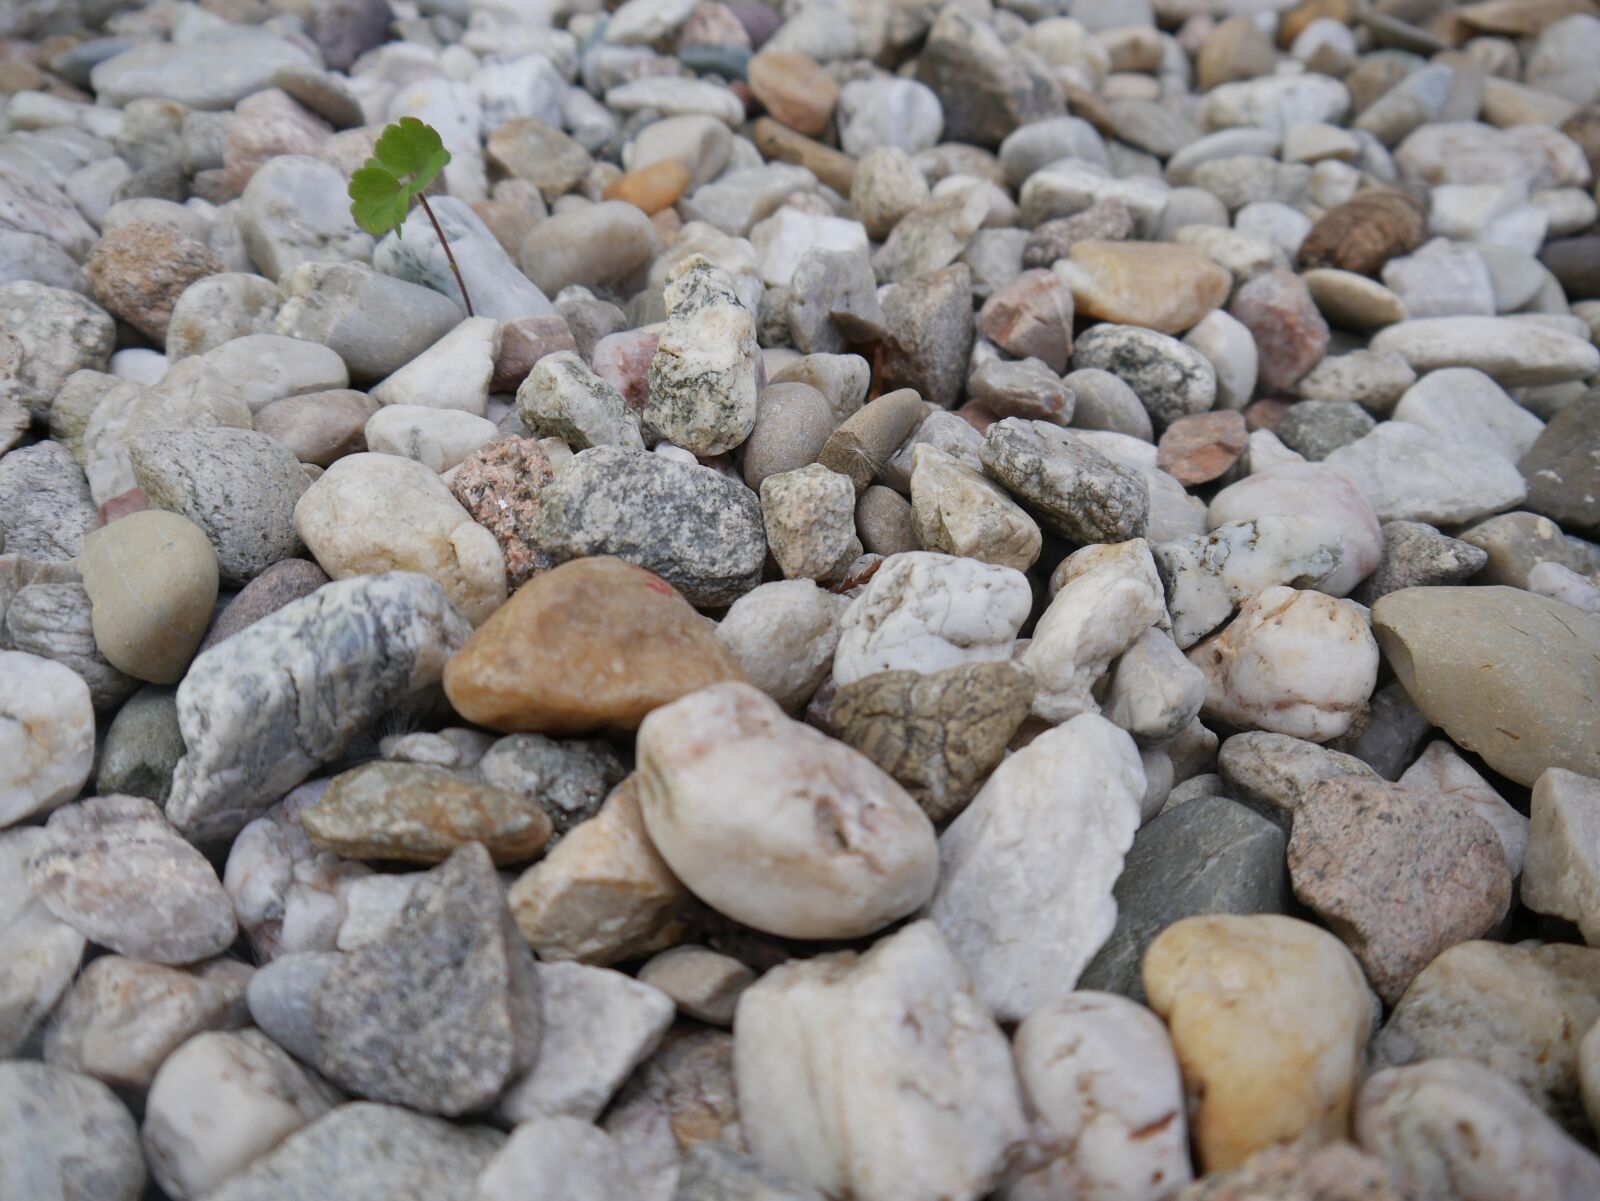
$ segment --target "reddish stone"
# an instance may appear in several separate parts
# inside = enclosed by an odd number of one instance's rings
[[[1292,406],[1292,402],[1268,398],[1255,401],[1243,410],[1247,431],[1252,432],[1259,430],[1275,431],[1280,421]]]
[[[1259,387],[1268,392],[1291,393],[1296,383],[1323,359],[1331,331],[1301,277],[1284,267],[1258,275],[1238,289],[1227,310],[1251,331],[1258,347]]]
[[[955,410],[956,415],[964,420],[980,433],[985,433],[990,426],[999,419],[994,412],[979,402],[975,401],[969,401]]]
[[[1039,358],[1058,374],[1065,373],[1071,352],[1073,339],[1074,302],[1071,291],[1053,271],[1044,268],[1025,271],[998,289],[982,307],[978,320],[980,329],[990,340],[1016,358]]]
[[[508,582],[513,590],[553,563],[537,544],[537,528],[540,508],[539,493],[555,472],[536,440],[508,435],[470,453],[451,477],[451,492],[477,523],[490,531],[500,543],[506,560]]]
[[[285,154],[316,156],[323,145],[333,134],[333,127],[279,89],[270,88],[240,100],[225,130],[223,180],[226,190],[233,196],[240,195],[256,171],[270,159]]]
[[[494,372],[491,382],[491,391],[499,393],[514,393],[537,361],[546,355],[560,351],[577,352],[577,344],[565,319],[557,314],[508,320],[503,323],[500,351],[494,365]]]
[[[591,365],[595,373],[615,387],[634,410],[642,415],[648,392],[648,369],[659,345],[660,333],[637,328],[605,336],[596,344]]]
[[[122,517],[147,509],[149,505],[148,498],[141,488],[137,487],[107,499],[98,509],[92,528],[98,529]]]
[[[1248,432],[1244,416],[1236,411],[1220,410],[1181,417],[1170,424],[1160,439],[1158,450],[1158,466],[1188,487],[1219,479],[1235,465],[1247,447]]]
[[[274,563],[242,589],[215,619],[196,654],[200,654],[288,604],[310,594],[330,580],[317,564],[305,559],[292,558]]]

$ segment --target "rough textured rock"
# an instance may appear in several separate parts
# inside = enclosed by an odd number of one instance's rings
[[[95,719],[89,687],[75,671],[59,662],[19,651],[0,651],[0,765],[0,827],[52,810],[76,796],[88,777],[95,758]]]
[[[0,865],[5,869],[0,881],[0,949],[11,966],[0,984],[0,1051],[10,1057],[30,1042],[38,1025],[72,983],[85,951],[86,939],[76,929],[55,917],[45,906],[30,883],[25,867],[29,857],[49,840],[43,828],[27,827],[0,834]]]
[[[1522,902],[1536,912],[1553,914],[1577,923],[1586,943],[1600,942],[1600,872],[1596,860],[1596,824],[1600,819],[1600,782],[1556,767],[1543,773],[1534,786],[1521,889]]]
[[[125,1106],[106,1086],[86,1076],[47,1064],[20,1061],[0,1063],[0,1187],[6,1195],[46,1201],[77,1201],[81,1198],[109,1201],[136,1201],[144,1193],[146,1174],[136,1124]]]
[[[59,442],[47,441],[8,452],[0,461],[0,543],[7,553],[45,560],[73,559],[95,519],[95,507],[82,471],[67,448]]]
[[[1037,513],[1046,527],[1077,543],[1120,542],[1143,534],[1149,513],[1149,491],[1143,480],[1134,472],[1109,459],[1072,434],[1050,423],[1009,418],[991,425],[979,454],[987,471]]]

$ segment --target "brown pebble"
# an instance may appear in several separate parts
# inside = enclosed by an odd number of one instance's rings
[[[1296,265],[1302,270],[1328,266],[1374,277],[1389,259],[1410,253],[1422,245],[1427,233],[1423,206],[1405,194],[1387,189],[1375,189],[1360,193],[1325,213],[1313,226],[1301,244]]]
[[[1247,406],[1243,413],[1248,431],[1253,432],[1259,430],[1275,431],[1280,421],[1292,406],[1292,402],[1270,398],[1265,398],[1256,401]]]
[[[1220,410],[1181,417],[1171,423],[1162,435],[1158,448],[1158,466],[1187,486],[1203,484],[1220,478],[1236,464],[1247,448],[1248,432],[1244,415],[1233,410]]]
[[[849,155],[796,132],[770,117],[761,117],[753,124],[751,134],[753,142],[765,158],[787,162],[810,169],[822,183],[848,198],[853,184],[856,160]]]
[[[604,200],[620,200],[632,204],[651,216],[675,204],[689,183],[690,176],[688,168],[677,159],[663,159],[637,170],[621,175],[605,186],[602,195]]]
[[[815,136],[826,129],[838,100],[838,84],[812,59],[803,53],[781,50],[766,50],[753,57],[748,63],[747,78],[752,93],[777,121],[805,135]]]
[[[578,352],[578,347],[567,321],[558,314],[520,318],[503,322],[500,349],[495,362],[490,388],[495,393],[514,393],[537,361],[546,355],[560,351]]]

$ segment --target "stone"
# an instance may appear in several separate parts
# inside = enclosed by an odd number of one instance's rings
[[[1158,466],[1187,487],[1207,483],[1225,475],[1242,457],[1247,447],[1247,432],[1244,418],[1231,410],[1182,416],[1169,425],[1162,435],[1158,447]]]
[[[650,715],[639,729],[640,805],[650,837],[675,874],[702,899],[722,913],[767,932],[798,938],[841,938],[868,933],[922,906],[932,890],[938,863],[931,824],[905,792],[862,755],[785,716],[777,704],[747,685],[728,683],[705,688]],[[746,805],[763,805],[771,818],[759,827],[727,823],[718,791],[720,780],[740,778]],[[722,731],[722,742],[709,745],[694,733],[704,723]],[[842,830],[838,839],[819,836],[817,822],[824,819]],[[747,862],[756,874],[747,876],[736,866]],[[817,790],[817,779],[830,781],[826,790]]]
[[[131,957],[166,964],[191,963],[226,951],[238,933],[233,907],[209,863],[171,827],[153,803],[143,797],[95,797],[55,812],[45,826],[46,838],[28,859],[26,869],[30,885],[50,912],[98,944]]]
[[[312,1193],[330,1180],[343,1180],[349,1201],[471,1201],[471,1185],[504,1140],[500,1132],[479,1126],[462,1127],[397,1106],[357,1102],[341,1105],[298,1131],[214,1190],[206,1201],[269,1201],[278,1196]]]
[[[1033,1119],[1032,1141],[1048,1159],[1044,1166],[1025,1173],[1007,1187],[1006,1196],[1017,1201],[1033,1201],[1101,1190],[1128,1196],[1170,1196],[1192,1179],[1181,1079],[1172,1045],[1161,1022],[1145,1008],[1116,996],[1079,990],[1035,1009],[1017,1029],[1013,1053],[1025,1103]]]
[[[484,751],[473,769],[485,782],[518,794],[539,804],[550,819],[557,837],[596,814],[610,791],[627,775],[627,769],[610,744],[602,740],[571,740],[558,742],[537,734],[518,734],[497,740]]]
[[[488,620],[446,666],[444,681],[452,705],[468,720],[497,729],[566,734],[608,729],[635,729],[647,713],[701,687],[742,676],[739,666],[680,595],[652,573],[615,558],[596,557],[576,561],[539,575]],[[629,648],[625,665],[615,654],[624,644]]]
[[[538,572],[551,567],[551,560],[538,544],[539,495],[555,471],[537,440],[510,435],[489,443],[468,454],[452,474],[449,484],[452,495],[474,520],[493,534],[503,553],[508,586],[513,591]]]
[[[254,428],[288,447],[301,463],[325,468],[341,457],[366,450],[365,426],[380,406],[364,393],[341,389],[290,397],[270,403],[254,415]]]
[[[0,545],[10,554],[45,560],[69,560],[75,557],[95,518],[95,506],[81,470],[66,447],[57,442],[45,441],[11,451],[0,458]]]
[[[1443,797],[1469,809],[1495,829],[1514,881],[1523,869],[1525,852],[1529,839],[1529,819],[1505,801],[1495,789],[1444,739],[1437,739],[1399,776],[1398,782],[1405,787]]]
[[[873,267],[880,279],[889,282],[901,282],[949,265],[964,251],[990,212],[990,197],[982,182],[956,180],[954,190],[937,189],[929,198],[901,218],[873,258]]]
[[[1149,509],[1149,489],[1137,475],[1094,450],[1078,437],[1050,423],[1008,418],[991,425],[979,453],[986,470],[1011,492],[1037,512],[1047,529],[1078,542],[1115,542],[1138,536],[1144,531]]]
[[[498,324],[489,317],[473,317],[463,321],[371,389],[370,397],[385,407],[425,407],[483,417],[487,411],[489,390],[499,344]]]
[[[783,964],[744,993],[736,1022],[735,1057],[741,1127],[759,1162],[830,1195],[850,1195],[869,1201],[927,1195],[974,1199],[989,1191],[1028,1129],[1004,1038],[932,923],[917,921],[861,955],[845,952]],[[900,1118],[893,1131],[864,1117],[887,1103]],[[786,1082],[808,1078],[827,1084],[797,1092]]]
[[[1216,764],[1227,793],[1287,831],[1291,828],[1294,812],[1303,803],[1312,786],[1323,780],[1352,778],[1367,781],[1377,780],[1375,771],[1363,761],[1351,755],[1283,734],[1250,731],[1232,736],[1223,743]]]
[[[415,570],[437,580],[463,615],[478,625],[503,603],[506,595],[505,559],[494,536],[471,520],[436,474],[421,463],[391,455],[365,453],[339,459],[301,497],[294,507],[294,529],[323,568],[334,580],[399,567]]]
[[[1292,517],[1310,520],[1323,527],[1306,540],[1304,553],[1314,553],[1313,546],[1337,539],[1341,552],[1333,569],[1308,581],[1333,597],[1347,595],[1381,562],[1383,543],[1380,522],[1367,499],[1346,476],[1325,464],[1287,462],[1258,471],[1218,492],[1207,511],[1207,523],[1214,531],[1229,523],[1264,518]],[[1310,572],[1310,563],[1300,571]]]
[[[1136,393],[1119,377],[1105,370],[1087,368],[1070,372],[1064,379],[1064,385],[1072,389],[1075,401],[1072,423],[1076,429],[1117,431],[1150,443],[1155,438],[1150,416]]]
[[[1375,421],[1360,404],[1347,400],[1301,400],[1288,408],[1274,430],[1281,441],[1308,461],[1323,461],[1336,451],[1361,439],[1375,428]]]
[[[822,1194],[766,1167],[757,1160],[722,1143],[696,1143],[683,1154],[678,1180],[679,1196],[701,1198],[705,1201],[821,1201]]]
[[[1364,276],[1333,268],[1316,268],[1303,271],[1301,277],[1323,317],[1336,327],[1360,331],[1377,330],[1406,320],[1408,315],[1403,301],[1386,287]]]
[[[1206,713],[1241,727],[1262,729],[1323,742],[1346,733],[1363,712],[1377,680],[1378,648],[1363,612],[1354,604],[1311,591],[1275,585],[1259,592],[1243,604],[1233,624],[1189,652],[1190,661],[1207,676]]]
[[[998,289],[985,303],[978,316],[978,326],[984,335],[1011,355],[1038,358],[1057,374],[1065,372],[1071,354],[1074,310],[1073,293],[1054,272],[1035,270],[1023,272]]]
[[[876,294],[876,282],[870,265],[860,255],[818,245],[804,251],[786,285],[790,290],[787,312],[790,333],[796,348],[804,352],[839,352],[852,343],[876,341],[883,336],[885,318]]]
[[[1585,378],[1600,370],[1600,349],[1561,330],[1510,317],[1456,316],[1439,318],[1409,319],[1384,329],[1374,336],[1369,348],[1397,352],[1419,374],[1450,367],[1471,367],[1483,372],[1504,387],[1556,383]]]
[[[470,629],[435,582],[413,573],[396,572],[333,583],[266,616],[197,659],[178,688],[179,721],[189,752],[177,767],[166,811],[178,827],[198,839],[229,837],[322,764],[336,760],[359,730],[381,714],[437,685],[447,657],[464,641]],[[330,711],[325,721],[308,720],[309,714]]]
[[[127,794],[146,797],[161,805],[170,791],[172,772],[184,749],[172,690],[152,686],[140,690],[119,709],[108,730],[100,754],[95,783],[95,791],[101,795]]]
[[[8,1194],[45,1201],[71,1201],[92,1196],[110,1201],[137,1201],[145,1192],[146,1172],[134,1119],[116,1095],[101,1083],[79,1073],[39,1062],[0,1062],[0,1186]]]
[[[152,1176],[173,1197],[193,1197],[209,1191],[305,1125],[326,1113],[337,1103],[337,1092],[314,1077],[262,1033],[251,1030],[237,1033],[207,1032],[190,1039],[163,1063],[150,1088],[141,1135]]]
[[[1600,442],[1600,394],[1592,391],[1556,414],[1521,460],[1519,469],[1528,482],[1527,508],[1556,520],[1563,528],[1586,537],[1600,536],[1600,460],[1595,451]]]
[[[1432,372],[1406,390],[1392,412],[1396,419],[1420,425],[1443,437],[1470,443],[1476,448],[1498,454],[1513,462],[1521,460],[1538,441],[1544,427],[1538,418],[1511,399],[1499,385],[1481,373],[1470,369],[1446,369]]]
[[[962,262],[894,284],[880,295],[887,335],[879,352],[882,390],[901,387],[913,389],[926,400],[944,408],[952,407],[958,399],[973,338],[972,285],[971,270]]]
[[[786,579],[839,580],[863,551],[855,532],[855,489],[850,479],[817,463],[798,470],[769,475],[762,481],[760,493],[768,549]]]
[[[209,624],[217,593],[217,560],[201,529],[177,514],[149,511],[133,514],[86,536],[77,562],[93,606],[95,642],[110,663],[138,678],[169,685],[181,679]]]
[[[1600,811],[1600,786],[1594,779],[1555,767],[1541,774],[1534,787],[1520,894],[1525,905],[1536,912],[1552,914],[1577,923],[1586,943],[1594,944],[1599,927],[1596,923],[1597,880],[1591,827]]]
[[[329,581],[327,575],[316,565],[304,559],[285,559],[270,567],[238,593],[213,622],[200,649],[202,653],[294,600],[310,594]]]
[[[1547,598],[1505,587],[1434,587],[1405,589],[1383,597],[1373,609],[1373,626],[1387,659],[1417,706],[1461,748],[1480,754],[1491,767],[1521,784],[1532,784],[1548,767],[1561,767],[1585,775],[1600,775],[1595,749],[1577,731],[1593,722],[1600,689],[1600,675],[1584,669],[1600,630],[1593,619]]]
[[[335,167],[305,155],[285,155],[269,159],[253,173],[240,198],[237,214],[238,232],[249,261],[270,280],[284,288],[295,268],[306,263],[363,263],[371,258],[375,240],[357,226],[350,214],[342,176]]]
[[[911,485],[914,531],[921,547],[1026,571],[1038,557],[1042,543],[1038,525],[993,482],[935,446],[923,444],[915,447]]]
[[[968,387],[974,410],[994,418],[1015,417],[1042,420],[1063,426],[1072,418],[1076,400],[1070,390],[1047,365],[1035,358],[1018,361],[991,359],[981,364],[968,379]]]
[[[1302,242],[1296,262],[1301,270],[1330,268],[1365,276],[1375,276],[1389,259],[1410,253],[1422,245],[1426,235],[1425,214],[1421,205],[1409,196],[1391,189],[1375,189],[1362,192],[1322,214]]]
[[[823,589],[811,580],[770,581],[737,599],[717,626],[716,638],[738,662],[748,680],[793,714],[801,710],[829,675],[840,633],[840,621],[849,601]]]
[[[1163,426],[1182,416],[1211,410],[1217,395],[1217,372],[1199,351],[1166,335],[1135,326],[1104,324],[1092,328],[1076,340],[1072,361],[1074,372],[1093,368],[1108,371],[1126,383],[1137,395],[1154,421]]]
[[[616,554],[657,573],[693,603],[709,607],[728,604],[758,584],[766,547],[757,498],[741,484],[706,468],[615,447],[599,447],[581,452],[562,467],[540,495],[538,543],[557,562],[585,556]]]
[[[1142,1002],[1146,997],[1140,971],[1145,952],[1163,930],[1186,917],[1214,913],[1285,913],[1291,905],[1290,883],[1284,867],[1285,835],[1276,825],[1223,795],[1206,795],[1167,810],[1141,828],[1135,836],[1112,892],[1117,909],[1116,926],[1079,978],[1079,987],[1118,993]]]
[[[525,424],[535,435],[561,437],[576,451],[599,445],[614,445],[632,449],[644,449],[637,417],[614,387],[593,373],[574,352],[560,351],[544,356],[534,364],[517,390],[517,406]]]
[[[457,847],[469,842],[480,843],[500,866],[524,862],[536,856],[550,838],[553,826],[537,802],[430,764],[368,763],[335,777],[317,802],[302,811],[299,821],[313,844],[346,858],[393,860],[433,864],[444,861]]]
[[[795,382],[770,384],[759,393],[756,422],[743,446],[743,477],[747,486],[758,493],[767,476],[800,469],[816,461],[835,425],[833,413],[825,397],[811,385]]]
[[[1110,893],[1136,829],[1144,779],[1131,738],[1100,717],[1086,713],[1042,735],[1002,764],[941,839],[942,875],[926,913],[973,975],[980,994],[1001,1020],[1019,1020],[1065,982],[1074,981],[1115,925],[1115,906]],[[1038,869],[1034,856],[1057,863],[1071,862],[1074,870],[1057,875]],[[1084,787],[1062,796],[1062,783],[1067,779],[1082,779]],[[1063,775],[1068,762],[1078,765],[1082,774]]]
[[[1444,535],[1432,526],[1416,522],[1392,521],[1383,524],[1384,556],[1378,567],[1356,591],[1356,599],[1369,606],[1385,595],[1408,587],[1446,585],[1463,582],[1481,569],[1488,559],[1487,553],[1472,545]]]
[[[224,271],[203,276],[186,287],[172,305],[165,336],[165,347],[171,361],[192,355],[202,354],[236,338],[273,332],[276,315],[283,300],[282,292],[272,282],[257,275]]]
[[[1197,718],[1207,693],[1204,676],[1188,663],[1168,632],[1153,626],[1145,630],[1118,658],[1102,700],[1104,714],[1115,724],[1129,732],[1141,746],[1160,745],[1176,737]]]
[[[756,980],[756,973],[738,960],[700,946],[680,946],[659,953],[640,969],[639,981],[661,990],[669,996],[680,1013],[714,1025],[731,1027],[738,998]]]
[[[1554,562],[1580,575],[1591,574],[1600,569],[1600,549],[1583,540],[1564,535],[1556,524],[1547,518],[1525,512],[1514,512],[1490,518],[1461,531],[1461,539],[1485,551],[1490,559],[1477,578],[1483,583],[1528,588],[1530,572],[1541,562]]]
[[[801,53],[785,50],[766,50],[751,59],[747,69],[747,78],[753,95],[775,119],[801,133],[814,136],[822,133],[828,124],[839,95],[838,85],[813,60]]]
[[[85,261],[85,272],[97,300],[113,315],[123,319],[158,345],[164,344],[174,305],[184,290],[197,280],[224,270],[226,266],[205,244],[166,225],[153,222],[134,222],[106,232]]]
[[[359,1095],[404,1100],[413,1107],[452,1116],[484,1107],[537,1056],[540,1031],[539,991],[532,955],[514,927],[487,852],[478,844],[466,843],[416,885],[397,922],[382,939],[346,955],[332,967],[311,996],[319,1047],[319,1066],[336,1082]]]
[[[611,793],[596,816],[570,829],[542,860],[522,874],[507,898],[522,935],[545,961],[573,959],[603,965],[659,950],[683,939],[680,917],[688,893],[662,860],[646,834],[636,794],[637,777],[629,777]]]
[[[512,1083],[498,1102],[497,1111],[505,1120],[519,1123],[553,1117],[567,1117],[594,1121],[626,1079],[656,1048],[672,1022],[674,1009],[670,998],[652,985],[608,969],[570,962],[536,963],[542,1018],[539,1052],[531,1071]]]
[[[0,651],[0,763],[0,828],[48,812],[77,796],[89,775],[95,756],[95,720],[89,688],[71,667],[15,649]]]
[[[816,459],[824,467],[849,478],[858,497],[929,414],[928,408],[912,389],[900,389],[880,396],[847,418],[826,438]]]
[[[633,1182],[612,1139],[592,1124],[571,1117],[538,1118],[519,1124],[479,1175],[471,1196],[477,1201],[512,1201],[525,1195],[530,1186],[554,1190],[575,1201],[626,1201]]]
[[[1461,943],[1441,954],[1418,975],[1371,1046],[1373,1067],[1399,1067],[1425,1059],[1447,1058],[1474,1061],[1494,1071],[1572,1133],[1588,1129],[1581,1102],[1578,1030],[1587,1030],[1596,1018],[1594,979],[1600,959],[1590,948],[1561,944],[1510,945],[1479,941]]]
[[[492,441],[499,432],[491,421],[457,409],[399,404],[383,406],[368,419],[362,436],[367,449],[376,454],[399,457],[418,462],[437,473],[443,473],[459,465],[469,454]]]
[[[1437,237],[1410,255],[1391,259],[1382,270],[1382,282],[1400,298],[1409,317],[1415,319],[1468,315],[1493,316],[1497,307],[1493,277],[1483,256],[1469,247]]]
[[[677,160],[665,159],[620,176],[607,185],[602,194],[602,200],[620,200],[632,204],[648,215],[652,215],[672,207],[687,189],[691,181],[689,168]]]
[[[1297,897],[1340,934],[1358,958],[1377,993],[1391,1005],[1397,1002],[1418,973],[1446,948],[1481,936],[1501,922],[1510,904],[1511,876],[1495,829],[1467,807],[1379,781],[1346,778],[1315,782],[1295,810],[1287,861]]]
[[[1464,1060],[1447,1058],[1373,1073],[1362,1087],[1356,1114],[1356,1135],[1364,1149],[1382,1161],[1396,1187],[1416,1196],[1444,1195],[1446,1189],[1464,1198],[1502,1198],[1513,1201],[1547,1198],[1574,1201],[1600,1187],[1600,1159],[1545,1117],[1517,1089],[1494,1071]]]
[[[230,383],[253,414],[273,401],[297,395],[347,387],[349,380],[348,372],[340,356],[324,346],[271,333],[257,333],[234,338],[207,351],[204,356],[206,364]]]
[[[535,183],[547,204],[575,188],[593,164],[589,153],[575,140],[536,117],[518,117],[499,125],[487,138],[486,155],[513,177]]]
[[[1314,1148],[1344,1137],[1376,1007],[1354,958],[1332,935],[1298,919],[1272,914],[1189,916],[1168,927],[1151,945],[1144,959],[1144,983],[1152,1008],[1166,1020],[1190,1095],[1203,1088],[1190,1115],[1200,1170],[1208,1173],[1236,1167],[1260,1149],[1291,1141]]]
[[[1065,560],[1053,576],[1056,592],[1017,661],[1035,678],[1033,714],[1051,723],[1060,722],[1079,714],[1100,712],[1096,697],[1100,680],[1113,660],[1130,649],[1146,630],[1164,619],[1159,579],[1147,543],[1140,538],[1123,543],[1085,547]]]
[[[237,1028],[246,1021],[245,990],[253,971],[240,962],[224,959],[211,960],[191,968],[173,968],[105,954],[90,962],[63,1001],[44,1043],[46,1061],[94,1078],[115,1089],[142,1094],[167,1058],[193,1036],[209,1030]]]
[[[833,680],[840,688],[882,671],[905,670],[929,673],[970,663],[1001,661],[1011,658],[1013,640],[1031,610],[1032,594],[1025,577],[1014,569],[922,551],[894,555],[884,561],[842,618],[840,639],[833,663]]]
[[[1259,386],[1271,392],[1287,392],[1323,358],[1330,332],[1302,279],[1281,267],[1254,277],[1235,291],[1227,311],[1249,329],[1256,341],[1259,359]]]
[[[880,672],[839,688],[829,718],[839,738],[868,756],[905,787],[933,821],[942,822],[956,816],[977,793],[984,780],[1000,762],[1010,738],[1026,718],[1033,694],[1028,677],[1009,663],[973,663],[925,675],[910,671]]]
[[[462,310],[450,299],[423,287],[347,262],[305,262],[288,271],[278,281],[287,298],[276,319],[276,333],[322,344],[337,353],[347,365],[352,379],[362,382],[382,380],[412,361],[458,325]]]
[[[50,839],[43,828],[25,827],[0,834],[0,862],[7,868],[0,889],[0,949],[11,966],[0,986],[0,1051],[12,1057],[33,1044],[37,1027],[72,984],[86,949],[85,936],[49,912],[24,869],[30,857]]]
[[[1181,334],[1225,302],[1232,281],[1228,272],[1194,249],[1173,244],[1108,241],[1077,241],[1066,259],[1057,261],[1055,272],[1071,290],[1077,313],[1100,320],[1151,329],[1163,334]]]
[[[641,210],[624,201],[603,202],[557,213],[535,224],[524,240],[517,257],[523,271],[542,295],[554,295],[573,283],[628,294],[627,285],[647,268],[657,249],[654,228]]]

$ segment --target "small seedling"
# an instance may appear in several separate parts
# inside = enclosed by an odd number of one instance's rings
[[[415,197],[430,220],[461,292],[468,316],[474,316],[471,300],[447,240],[425,196],[424,191],[452,159],[436,129],[414,117],[405,117],[385,127],[375,144],[373,154],[352,175],[347,191],[350,197],[352,218],[367,232],[380,238],[392,230],[401,238],[410,201]]]

